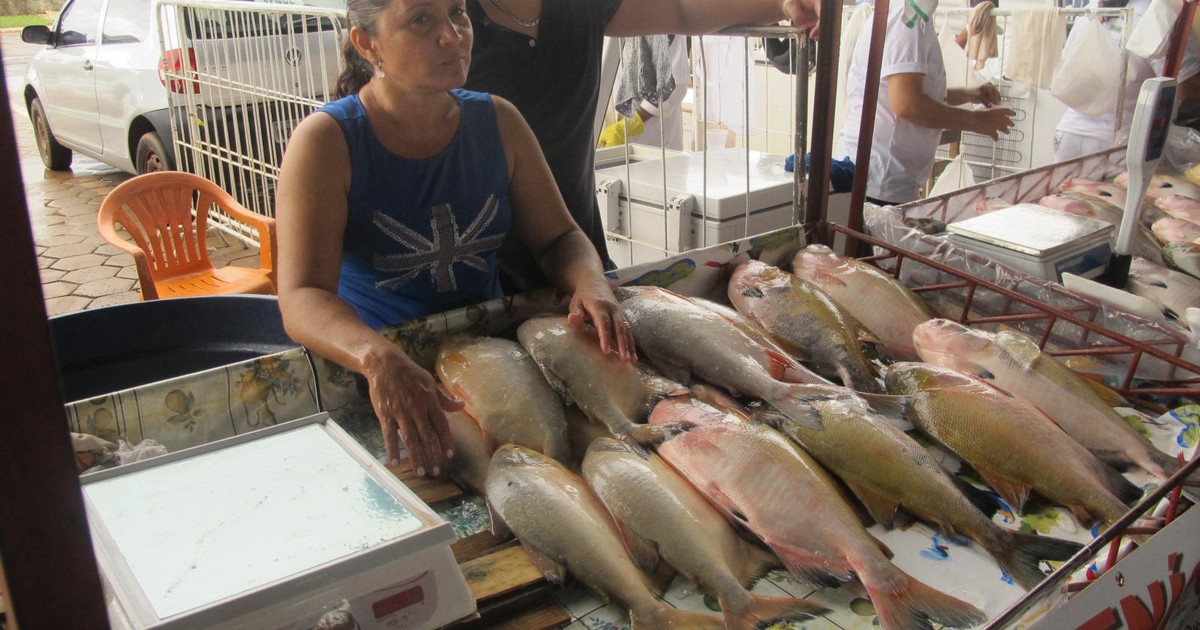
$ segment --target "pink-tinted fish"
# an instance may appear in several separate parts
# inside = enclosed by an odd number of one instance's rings
[[[1063,181],[1060,186],[1062,192],[1074,192],[1098,199],[1115,205],[1122,208],[1126,205],[1126,189],[1108,183],[1076,177],[1070,177]]]
[[[1172,194],[1155,199],[1155,205],[1174,218],[1187,220],[1200,225],[1200,200],[1190,197]]]
[[[1177,195],[1200,199],[1200,188],[1182,177],[1166,174],[1154,174],[1151,179],[1144,194],[1147,198],[1156,199],[1172,195]],[[1128,171],[1117,176],[1115,180],[1116,185],[1126,190],[1128,189]]]
[[[1151,228],[1156,239],[1162,244],[1181,241],[1194,242],[1200,239],[1200,225],[1187,220],[1170,217],[1165,217],[1154,222]]]
[[[884,628],[928,628],[930,620],[952,627],[972,626],[986,620],[981,610],[921,583],[891,564],[878,542],[868,534],[832,479],[812,458],[780,433],[684,396],[660,401],[651,415],[650,423],[685,424],[694,427],[687,432],[673,436],[657,447],[658,453],[725,514],[755,534],[775,552],[794,576],[816,586],[836,586],[855,578],[866,588]]]

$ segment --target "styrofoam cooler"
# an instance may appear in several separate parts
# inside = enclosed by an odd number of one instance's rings
[[[642,161],[597,170],[597,197],[608,239],[609,255],[619,267],[640,264],[692,249],[731,241],[793,224],[793,175],[784,169],[784,156],[736,148],[728,148]]]

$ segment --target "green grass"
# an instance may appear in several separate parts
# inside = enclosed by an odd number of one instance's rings
[[[17,15],[15,16],[0,16],[0,28],[21,27],[32,25],[48,25],[52,22],[41,15]]]

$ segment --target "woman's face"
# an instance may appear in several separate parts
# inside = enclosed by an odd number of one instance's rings
[[[376,35],[370,40],[374,56],[369,58],[383,61],[384,82],[396,81],[407,87],[432,89],[442,91],[460,87],[465,83],[469,67],[473,33],[464,0],[393,0],[378,16],[376,23]]]

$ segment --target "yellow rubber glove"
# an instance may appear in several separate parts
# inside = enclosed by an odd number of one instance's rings
[[[599,136],[598,146],[603,147],[609,147],[622,145],[626,143],[628,137],[639,135],[645,131],[644,121],[636,111],[633,118],[622,118],[602,130]]]

